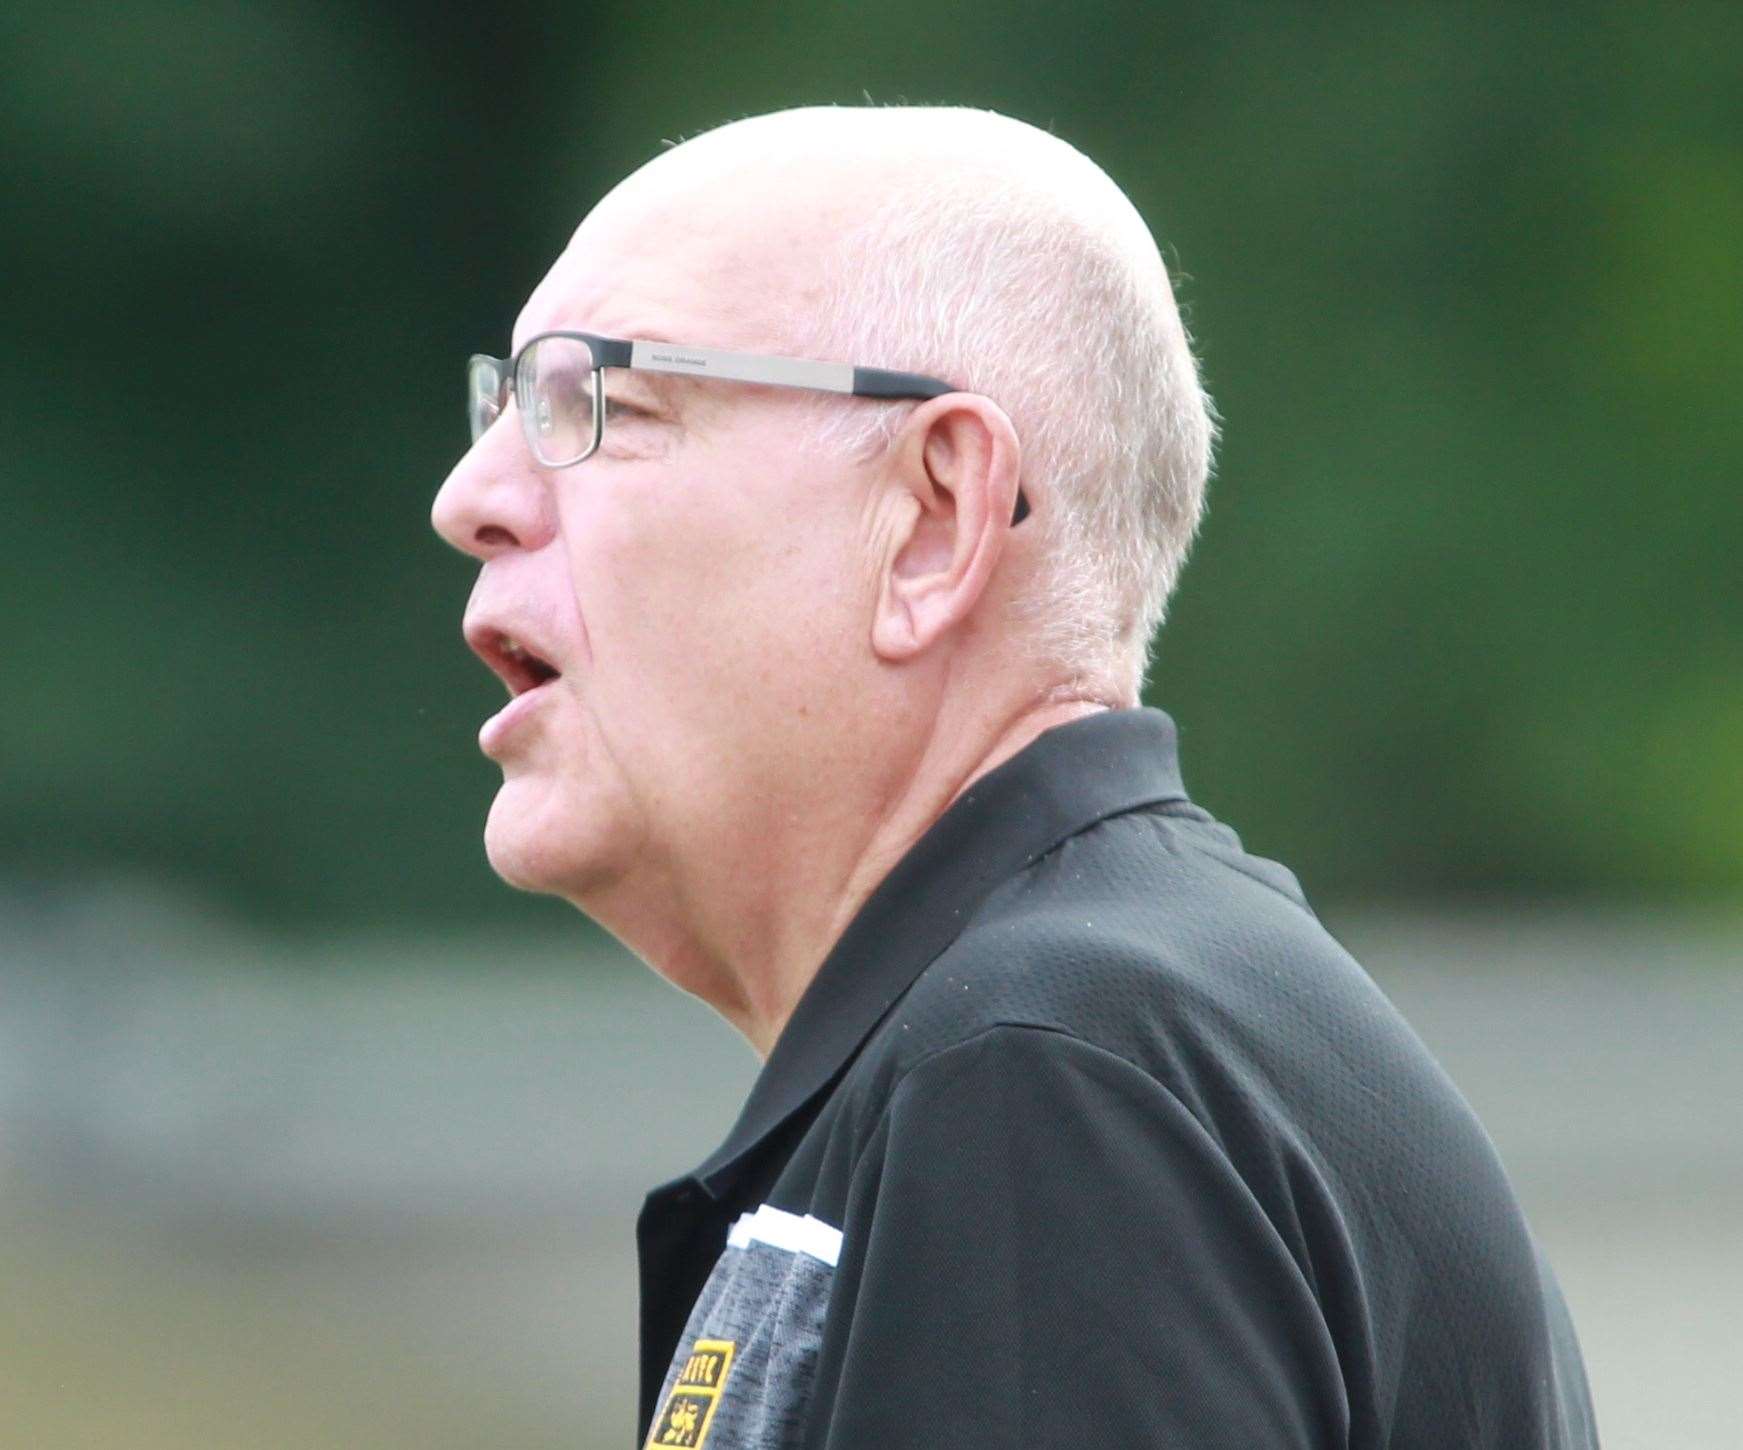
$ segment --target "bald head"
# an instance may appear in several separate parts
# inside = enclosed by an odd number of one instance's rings
[[[627,177],[595,209],[598,216],[621,206],[657,204],[660,199],[709,198],[729,204],[723,220],[787,212],[835,237],[904,195],[949,183],[968,195],[1019,189],[1033,204],[1055,211],[1059,218],[1098,232],[1139,266],[1154,265],[1156,248],[1143,221],[1124,194],[1097,165],[1057,136],[998,113],[955,107],[848,108],[811,106],[733,121],[670,148]]]
[[[644,236],[707,235],[746,280],[788,295],[789,309],[798,313],[820,278],[839,281],[845,261],[857,266],[851,245],[881,218],[935,205],[940,195],[951,195],[989,234],[1008,233],[1020,222],[1087,243],[1171,303],[1164,267],[1151,234],[1129,199],[1095,163],[1061,139],[1026,123],[992,112],[956,107],[849,108],[807,107],[756,116],[726,124],[669,148],[618,184],[592,212],[582,227],[636,227]]]
[[[693,138],[653,159],[616,189],[589,222],[623,206],[661,211],[668,227],[713,230],[741,287],[758,289],[770,345],[804,355],[935,374],[994,398],[1014,420],[1023,449],[1023,482],[1047,556],[1019,599],[1013,626],[1025,633],[1038,669],[1137,698],[1160,622],[1201,517],[1215,427],[1156,243],[1132,202],[1098,165],[1058,137],[998,113],[950,107],[817,107],[746,118]],[[811,404],[822,443],[861,452],[886,446],[907,405],[849,409],[822,398]]]
[[[716,344],[937,375],[995,400],[1013,420],[1022,446],[1022,483],[1046,549],[1012,610],[1041,680],[1084,683],[1136,700],[1154,637],[1201,516],[1214,426],[1155,240],[1131,201],[1097,164],[1057,137],[1010,117],[962,107],[813,107],[740,119],[669,148],[617,185],[584,221],[574,240],[597,258],[601,242],[613,242],[612,293],[621,302],[679,287],[687,310],[714,318]],[[845,405],[822,395],[803,401],[815,444],[864,456],[888,445],[911,404]]]

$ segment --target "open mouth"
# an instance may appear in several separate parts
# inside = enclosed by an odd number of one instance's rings
[[[503,680],[512,696],[519,696],[560,677],[561,672],[546,660],[506,633],[493,631],[475,643],[475,647],[493,671]]]

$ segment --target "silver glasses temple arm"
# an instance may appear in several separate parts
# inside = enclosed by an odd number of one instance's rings
[[[630,366],[634,369],[677,374],[710,376],[727,380],[852,394],[855,370],[851,365],[747,354],[640,341],[632,344]]]
[[[637,341],[631,344],[629,365],[635,369],[678,374],[710,376],[720,379],[883,398],[930,398],[957,390],[951,384],[923,375],[842,364]]]

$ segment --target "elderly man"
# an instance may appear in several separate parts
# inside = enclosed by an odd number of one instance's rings
[[[1056,138],[1004,117],[963,109],[817,109],[741,120],[666,151],[594,208],[519,315],[510,359],[474,358],[468,375],[473,444],[435,500],[435,528],[481,563],[464,633],[513,696],[479,738],[504,775],[485,830],[491,864],[514,885],[564,896],[737,1027],[767,1061],[733,1132],[696,1172],[651,1194],[641,1217],[643,1435],[650,1446],[798,1446],[1563,1447],[1595,1444],[1580,1358],[1560,1296],[1482,1129],[1416,1038],[1311,913],[1295,880],[1186,798],[1170,719],[1138,704],[1152,640],[1200,517],[1213,426],[1156,246],[1132,204],[1097,166]]]

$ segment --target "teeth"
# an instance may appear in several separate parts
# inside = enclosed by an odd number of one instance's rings
[[[524,677],[511,684],[511,688],[533,688],[556,676],[559,672],[541,657],[527,649],[522,643],[510,636],[505,634],[497,636],[495,647],[498,656],[515,675]]]

